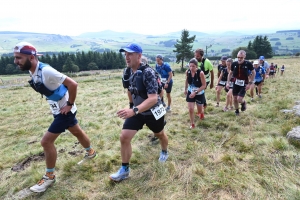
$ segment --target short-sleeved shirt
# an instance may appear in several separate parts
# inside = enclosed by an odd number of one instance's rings
[[[55,90],[63,83],[67,76],[59,72],[50,66],[44,66],[40,72],[39,67],[39,61],[38,63],[35,72],[32,74],[30,70],[29,72],[35,83],[40,82],[42,82],[49,90],[53,91]],[[60,100],[56,102],[49,100],[47,100],[50,106],[50,109],[54,115],[61,113],[58,111],[63,107],[67,105],[67,102],[69,98],[69,94],[68,91],[67,91],[64,97]],[[75,103],[71,109],[72,113],[76,112],[77,109]],[[59,108],[54,109],[56,105]]]
[[[146,88],[147,94],[157,94],[158,88],[158,83],[155,75],[155,71],[152,68],[148,67],[144,69],[143,78],[144,84]]]
[[[169,77],[169,72],[172,72],[172,70],[169,64],[164,62],[163,62],[161,66],[160,67],[157,63],[156,66],[156,71],[161,75],[162,81],[163,82],[167,81]],[[174,82],[173,81],[171,78],[170,83]]]
[[[206,82],[210,82],[210,71],[214,70],[213,69],[213,66],[209,59],[207,58],[205,58],[204,63],[204,71],[203,69],[205,76]],[[198,67],[200,70],[203,63],[202,62],[198,62]]]
[[[266,72],[269,67],[270,67],[267,61],[263,61],[263,64],[260,65],[265,69]]]
[[[255,79],[255,82],[261,82],[263,78],[262,79],[262,75],[266,73],[265,69],[264,68],[259,66],[260,67],[254,68],[256,73],[255,77],[254,81]]]

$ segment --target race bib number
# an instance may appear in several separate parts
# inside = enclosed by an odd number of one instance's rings
[[[244,86],[245,82],[246,81],[242,80],[236,79],[235,84],[240,86]]]
[[[229,87],[233,87],[233,82],[230,82],[229,85]]]
[[[159,119],[166,114],[166,111],[162,104],[159,104],[161,105],[155,107],[151,109],[151,111],[157,121]]]
[[[60,113],[60,109],[58,103],[58,102],[51,100],[47,100],[50,106],[50,109],[53,114],[56,115]]]
[[[221,85],[225,85],[226,83],[226,81],[220,81],[219,84]]]
[[[167,82],[167,78],[161,78],[161,82],[164,83],[166,83]]]
[[[274,70],[270,70],[270,72],[274,72]]]

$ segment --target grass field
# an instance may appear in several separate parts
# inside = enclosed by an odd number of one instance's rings
[[[286,137],[287,132],[300,123],[300,118],[290,114],[283,114],[279,110],[292,108],[296,100],[300,100],[299,87],[300,59],[270,59],[279,66],[283,64],[287,67],[284,76],[278,76],[273,80],[268,79],[263,87],[263,99],[255,98],[255,102],[250,102],[249,91],[246,97],[248,104],[248,109],[237,118],[233,112],[222,112],[226,95],[222,92],[220,107],[215,107],[215,90],[208,89],[206,93],[208,104],[203,121],[196,120],[196,129],[189,130],[189,119],[187,105],[183,94],[184,82],[184,74],[176,73],[172,93],[173,103],[171,112],[166,114],[167,124],[165,129],[169,139],[169,149],[170,157],[164,165],[157,162],[160,150],[160,145],[151,143],[148,137],[152,132],[146,127],[137,133],[132,142],[133,150],[131,161],[131,177],[127,180],[117,184],[110,181],[108,176],[118,170],[120,163],[120,148],[119,135],[124,121],[116,116],[116,112],[120,109],[128,106],[127,96],[121,84],[121,74],[110,79],[96,79],[91,76],[74,78],[79,84],[76,102],[78,109],[77,118],[82,128],[86,131],[99,155],[96,159],[79,166],[75,164],[83,158],[83,149],[68,131],[64,133],[57,139],[56,144],[58,155],[56,170],[57,182],[44,193],[31,195],[25,199],[181,199],[299,199],[300,193],[300,164],[299,149],[288,143]],[[41,155],[42,149],[39,142],[41,138],[53,119],[46,101],[29,87],[13,87],[0,90],[0,151],[1,155],[0,170],[0,199],[13,199],[18,191],[31,186],[39,180],[45,171],[45,163]],[[25,169],[12,172],[11,168],[23,162]]]

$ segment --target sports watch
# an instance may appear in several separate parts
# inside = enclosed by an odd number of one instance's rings
[[[71,102],[67,101],[67,106],[73,106],[75,104],[73,103],[69,103]]]
[[[134,106],[133,108],[132,108],[136,116],[139,112],[138,108]]]

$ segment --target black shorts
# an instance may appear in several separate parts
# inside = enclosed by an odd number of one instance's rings
[[[244,97],[246,93],[246,85],[242,86],[236,85],[235,82],[233,86],[233,90],[232,93],[233,91],[233,96],[237,96]]]
[[[155,118],[152,114],[150,115],[145,115],[139,114],[132,117],[126,119],[123,125],[123,128],[121,129],[137,130],[137,131],[143,128],[143,125],[146,124],[149,129],[154,133],[158,133],[162,131],[164,128],[164,116],[157,120]]]
[[[257,86],[261,84],[263,82],[261,81],[259,82],[258,82],[253,83]]]
[[[195,102],[200,105],[204,104],[205,100],[204,94],[198,95],[197,94],[194,98],[190,98],[189,96],[191,93],[189,90],[186,97],[186,101],[189,102]]]
[[[269,72],[269,75],[274,75],[274,72]]]
[[[218,83],[217,87],[218,86],[226,87],[226,84],[224,85]]]
[[[68,115],[63,114],[53,115],[54,116],[54,120],[48,129],[49,132],[59,134],[63,132],[70,127],[72,127],[78,123],[78,122],[75,116],[76,116],[76,112],[73,114],[71,111],[66,114]]]
[[[171,93],[172,88],[173,84],[173,82],[171,82],[168,84],[168,88],[165,88],[166,93]],[[166,84],[162,83],[164,89],[164,85]]]

